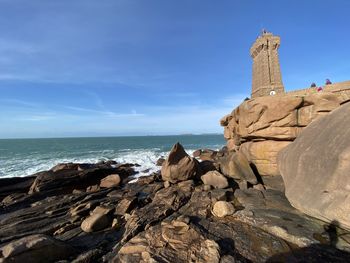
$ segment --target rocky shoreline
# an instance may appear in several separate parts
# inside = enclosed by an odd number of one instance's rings
[[[135,173],[133,164],[118,164],[114,162],[106,162],[95,164],[62,164],[29,177],[0,179],[0,262],[223,262],[350,262],[350,233],[336,226],[305,215],[292,207],[279,186],[272,187],[259,182],[244,156],[230,152],[225,148],[220,151],[200,150],[194,153],[194,157],[188,156],[181,145],[175,144],[166,160],[159,160],[158,165],[162,164],[161,171],[139,178],[135,183],[129,183]]]

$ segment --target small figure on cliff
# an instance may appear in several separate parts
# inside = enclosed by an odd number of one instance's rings
[[[328,85],[332,84],[332,82],[328,79],[327,78],[325,84]]]
[[[319,87],[316,89],[318,93],[319,92],[320,92],[324,89],[321,87]]]
[[[312,88],[316,88],[316,86],[317,88],[316,83],[313,82],[313,84],[312,82],[310,87]]]

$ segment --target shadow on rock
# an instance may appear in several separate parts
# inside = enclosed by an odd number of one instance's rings
[[[329,237],[329,244],[316,244],[306,247],[294,250],[290,253],[284,253],[275,255],[267,260],[267,262],[318,262],[350,262],[350,253],[336,248],[336,246],[339,240],[339,232],[338,234],[339,222],[335,220],[330,223],[330,224],[325,226],[325,231]]]

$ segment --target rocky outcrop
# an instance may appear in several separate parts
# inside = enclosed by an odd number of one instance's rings
[[[191,179],[197,176],[200,176],[200,171],[198,161],[187,154],[181,144],[176,143],[171,150],[168,157],[162,166],[161,173],[162,177],[164,181],[168,181],[174,183]]]
[[[224,128],[224,136],[227,140],[227,146],[229,150],[238,151],[243,153],[251,164],[255,166],[258,173],[262,176],[277,176],[280,174],[276,164],[276,157],[278,152],[301,134],[302,130],[314,120],[321,116],[325,116],[331,111],[337,108],[343,103],[348,102],[348,98],[341,95],[341,93],[320,92],[302,95],[284,94],[276,96],[267,96],[246,100],[235,109],[228,115],[221,119],[220,123]]]
[[[282,192],[268,189],[259,182],[254,185],[245,180],[250,176],[245,175],[245,167],[250,169],[250,165],[242,153],[236,153],[227,159],[233,158],[238,170],[239,174],[238,179],[223,175],[218,159],[226,157],[225,151],[219,151],[213,160],[202,161],[198,165],[210,173],[228,181],[228,185],[225,189],[217,188],[213,189],[218,180],[206,185],[199,176],[182,177],[171,182],[164,181],[160,171],[140,178],[132,183],[127,183],[128,177],[123,177],[123,171],[131,169],[130,165],[101,164],[79,171],[74,165],[46,173],[47,182],[37,173],[38,191],[28,192],[29,184],[23,193],[10,192],[0,205],[0,262],[23,262],[23,256],[33,257],[38,262],[98,262],[245,262],[301,262],[307,254],[308,262],[350,261],[350,232],[338,227],[309,217],[292,207]],[[104,188],[98,186],[99,181],[110,174],[120,174],[122,182],[118,187]],[[54,242],[53,246],[31,246],[32,235],[43,235]],[[70,175],[80,175],[89,172],[96,175],[94,180],[82,181],[84,187],[79,187],[79,181],[72,183]],[[17,244],[21,252],[9,254],[9,247]],[[59,174],[67,179],[67,185],[63,184]],[[182,172],[187,166],[190,172],[193,167],[189,165],[177,170]],[[182,157],[178,161],[171,165],[182,164]],[[61,252],[61,244],[65,245],[65,250]],[[86,187],[94,191],[85,191]],[[4,186],[1,179],[0,185]]]
[[[323,117],[309,125],[297,139],[280,153],[278,163],[285,184],[286,192],[286,196],[293,206],[307,214],[321,219],[336,225],[341,225],[350,229],[350,176],[350,102],[335,110],[327,116]]]
[[[1,261],[1,256],[0,259],[1,262],[12,262],[19,263],[26,262],[30,263],[45,262],[51,262],[55,261],[69,258],[72,254],[76,253],[75,249],[61,241],[55,239],[46,235],[39,234],[35,235],[27,236],[18,240],[12,242],[0,248],[0,255],[2,254],[4,261]]]
[[[85,190],[88,187],[94,185],[98,185],[102,179],[112,174],[117,174],[123,179],[127,179],[131,175],[135,174],[131,164],[119,165],[113,168],[111,165],[101,164],[91,165],[86,169],[82,170],[75,167],[79,167],[80,166],[70,164],[68,167],[72,166],[72,169],[68,169],[66,165],[61,165],[58,170],[58,166],[53,170],[46,171],[38,173],[34,175],[36,177],[34,183],[30,186],[29,194],[39,192],[43,192],[55,194],[64,192],[67,193],[71,192],[75,189]]]

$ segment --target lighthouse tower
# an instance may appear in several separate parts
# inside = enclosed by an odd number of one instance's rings
[[[252,46],[250,50],[250,54],[253,60],[253,69],[252,88],[252,92],[251,97],[253,98],[278,94],[284,93],[284,86],[283,86],[279,62],[278,49],[280,45],[280,37],[275,36],[271,33],[267,32],[263,29],[262,35],[258,37]]]

